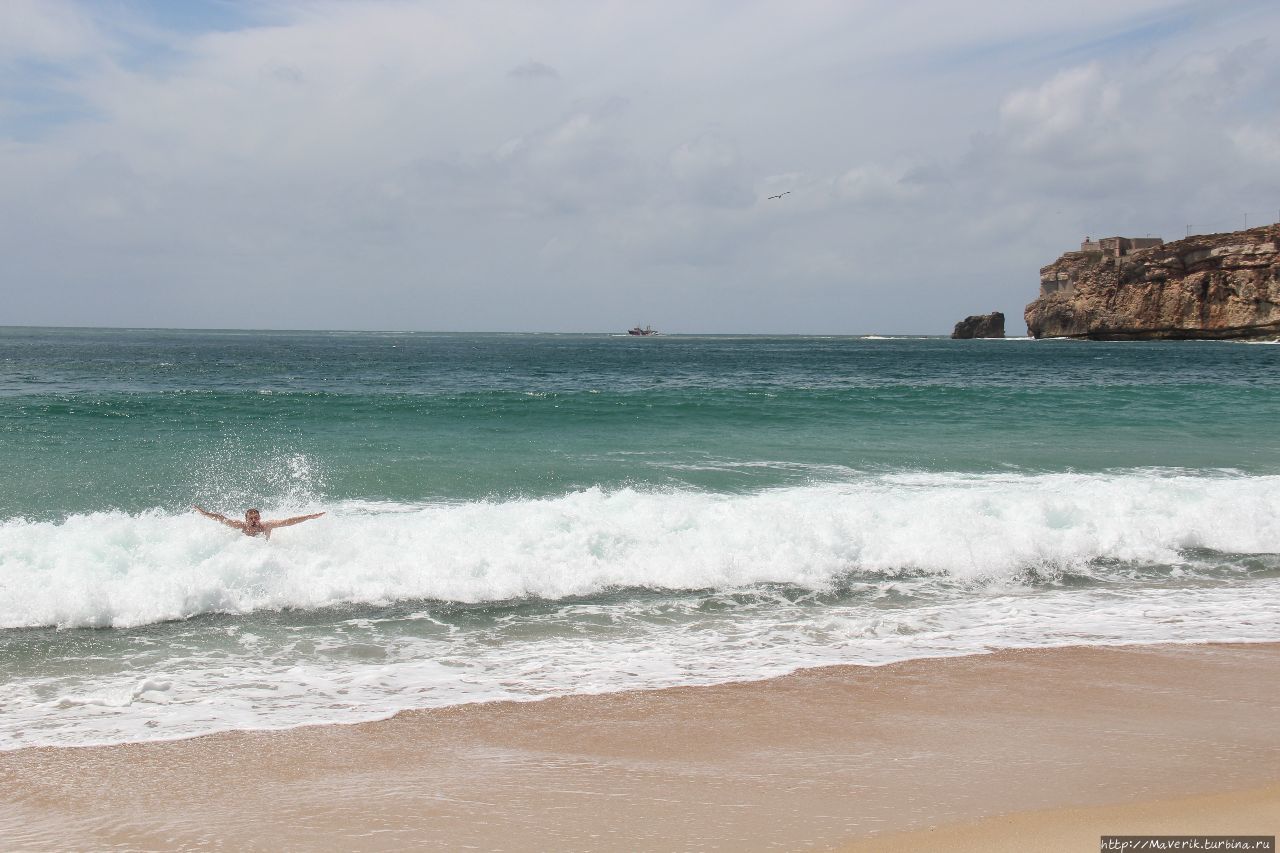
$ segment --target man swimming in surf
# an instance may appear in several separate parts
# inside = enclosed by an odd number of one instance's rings
[[[233,528],[240,530],[247,536],[262,536],[269,540],[273,529],[290,526],[325,515],[326,513],[322,512],[294,517],[281,520],[262,521],[259,509],[252,508],[245,510],[245,521],[234,520],[219,513],[209,511],[197,506],[192,506],[196,511],[205,516]]]

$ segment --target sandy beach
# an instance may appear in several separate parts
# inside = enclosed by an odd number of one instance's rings
[[[856,842],[840,848],[842,853],[903,853],[926,850],[946,850],[955,853],[1016,853],[1029,850],[1068,851],[1097,850],[1101,835],[1140,836],[1196,835],[1201,836],[1275,836],[1280,823],[1280,785],[1215,795],[1081,809],[1062,809],[997,816],[970,823],[902,833]]]
[[[1280,644],[1025,650],[870,667],[829,667],[762,682],[468,706],[405,713],[377,723],[223,734],[163,743],[68,749],[29,749],[0,754],[0,847],[7,849],[159,849],[213,847],[230,849],[735,850],[929,850],[937,834],[987,850],[997,840],[1053,839],[1064,850],[1104,832],[1142,829],[1274,835],[1280,766]],[[1175,801],[1197,797],[1194,809]]]

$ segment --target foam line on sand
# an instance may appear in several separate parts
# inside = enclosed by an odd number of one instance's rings
[[[473,705],[406,713],[375,723],[310,727],[281,732],[237,732],[170,742],[103,747],[24,749],[0,755],[0,849],[124,848],[602,850],[830,850],[861,840],[1061,810],[1091,810],[1263,789],[1280,781],[1280,644],[1024,649],[958,658],[809,670],[764,682]],[[1205,827],[1232,832],[1265,829],[1242,819]]]

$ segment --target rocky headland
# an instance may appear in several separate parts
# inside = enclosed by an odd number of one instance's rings
[[[957,323],[951,336],[952,339],[996,338],[1005,338],[1005,317],[1002,312],[997,311],[984,315],[972,315]]]
[[[1081,251],[1069,252],[1041,270],[1041,295],[1026,307],[1024,317],[1032,337],[1071,337],[1103,340],[1265,338],[1280,338],[1280,223],[1231,233],[1195,236],[1166,244],[1154,238],[1111,238],[1082,244]]]

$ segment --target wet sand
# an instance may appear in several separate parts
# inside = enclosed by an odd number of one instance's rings
[[[1025,853],[1029,851],[1097,851],[1102,835],[1132,835],[1276,836],[1280,827],[1280,785],[1260,789],[1205,796],[1082,809],[1066,809],[1005,815],[972,823],[891,835],[876,839],[855,842],[842,848],[840,853],[911,853],[928,850],[944,850],[950,853]]]
[[[1105,809],[1173,809],[1153,816],[1190,813],[1170,800],[1215,795],[1207,809],[1233,825],[1228,804],[1269,803],[1280,778],[1280,644],[1028,650],[876,667],[833,667],[761,682],[417,711],[376,723],[209,736],[177,742],[78,749],[32,749],[0,754],[0,849],[162,849],[208,847],[251,850],[831,850],[879,836],[884,849],[937,849],[929,835],[998,830],[1002,824],[1049,842],[1053,819],[1094,831],[1123,816]],[[1069,815],[1092,813],[1086,825]]]

